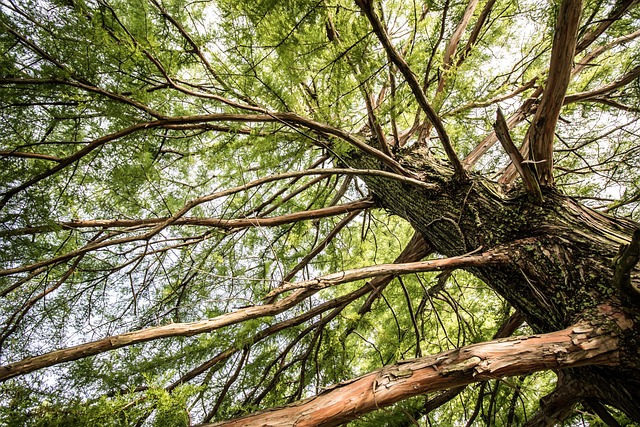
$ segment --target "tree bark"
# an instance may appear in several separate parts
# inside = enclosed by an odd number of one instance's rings
[[[568,368],[595,364],[604,365],[616,365],[619,361],[618,339],[614,333],[607,332],[598,325],[586,320],[564,330],[547,334],[502,339],[476,344],[430,356],[401,362],[337,385],[318,395],[285,407],[268,410],[237,419],[203,426],[229,427],[238,426],[248,427],[255,426],[336,426],[374,410],[385,407],[408,397],[459,386],[478,381],[532,373],[540,370]]]
[[[553,143],[555,135],[556,126],[570,79],[582,7],[582,0],[564,0],[561,5],[558,16],[550,63],[549,76],[540,104],[537,110],[527,136],[530,142],[531,150],[531,160],[535,162],[538,173],[538,177],[542,185],[553,185],[554,181],[553,174]]]
[[[637,347],[640,340],[640,308],[629,295],[631,290],[640,288],[637,266],[633,265],[622,287],[616,286],[615,271],[621,246],[630,244],[638,223],[620,218],[614,218],[589,209],[550,188],[542,188],[544,202],[539,206],[522,190],[505,191],[497,184],[472,175],[468,182],[455,179],[453,170],[417,149],[403,153],[403,166],[421,179],[440,188],[429,192],[383,178],[369,177],[363,178],[376,199],[385,209],[404,218],[433,245],[436,252],[448,256],[461,255],[480,248],[484,251],[498,247],[507,247],[508,261],[498,265],[473,267],[466,269],[483,280],[519,311],[536,333],[551,333],[568,327],[581,319],[608,316],[614,328],[623,325],[624,332],[619,334],[621,354],[619,365],[606,370],[580,368],[575,375],[589,378],[603,390],[598,399],[621,410],[634,419],[640,419],[634,408],[640,395],[634,382],[628,383],[627,378],[640,378],[640,352]],[[353,153],[348,159],[350,166],[369,169],[381,166],[368,156]],[[607,386],[613,377],[617,386]],[[619,288],[628,289],[625,294]]]

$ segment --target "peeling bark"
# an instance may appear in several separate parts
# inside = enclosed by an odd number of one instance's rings
[[[459,386],[478,381],[525,374],[548,369],[558,369],[596,364],[603,365],[614,365],[618,363],[618,340],[615,333],[608,332],[586,320],[564,330],[547,334],[501,339],[472,345],[427,357],[403,361],[335,386],[318,395],[282,408],[271,409],[238,419],[203,426],[229,427],[236,426],[336,426],[374,410],[385,407],[408,397]]]

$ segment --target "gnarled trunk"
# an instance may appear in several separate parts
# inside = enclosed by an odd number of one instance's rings
[[[531,421],[531,425],[551,425],[577,402],[603,402],[618,408],[634,419],[640,419],[636,403],[640,398],[640,347],[640,307],[636,304],[637,280],[630,275],[634,260],[621,267],[618,259],[625,254],[619,250],[631,241],[637,224],[623,219],[615,219],[585,208],[570,198],[549,189],[544,190],[542,205],[521,192],[503,193],[496,184],[475,176],[461,180],[438,162],[418,153],[405,153],[403,166],[425,181],[436,185],[438,189],[428,190],[385,178],[369,176],[363,178],[381,206],[409,221],[440,254],[454,256],[499,247],[508,254],[509,261],[505,264],[469,268],[521,312],[530,326],[541,335],[488,342],[390,366],[336,386],[316,396],[283,408],[266,411],[218,425],[275,425],[336,425],[408,397],[488,379],[525,374],[544,369],[563,370],[564,380],[547,400],[547,406]],[[350,151],[347,162],[358,168],[380,168],[381,164],[365,155]],[[626,275],[629,286],[619,287],[617,274]]]

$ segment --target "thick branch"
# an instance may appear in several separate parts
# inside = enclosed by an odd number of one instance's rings
[[[595,412],[600,418],[604,423],[611,427],[622,427],[617,421],[609,412],[606,407],[597,400],[592,398],[584,400],[583,404]]]
[[[619,83],[631,75],[627,73],[612,84],[577,94],[567,95],[564,100],[564,105],[570,103],[588,99],[594,102],[613,103],[613,101],[596,98],[602,94],[606,94],[630,82]],[[574,76],[579,73],[593,60],[605,52],[616,46],[632,40],[640,36],[640,30],[618,38],[605,45],[599,47],[586,55],[574,66],[571,74]],[[533,93],[507,121],[509,130],[520,123],[529,115],[543,90],[542,85]],[[463,164],[467,170],[471,169],[475,164],[497,140],[495,132],[490,134],[479,143],[463,160]],[[465,109],[486,106],[508,98],[534,86],[538,79],[534,78],[514,91],[502,97],[497,97],[484,102],[470,103],[454,109],[446,114],[453,114]],[[507,183],[511,182],[516,169],[510,165],[507,169],[501,182]],[[618,104],[612,106],[632,111],[638,110]],[[528,142],[521,149],[521,153],[528,153]]]
[[[190,336],[212,331],[224,327],[256,318],[276,315],[292,307],[321,289],[340,284],[380,275],[411,273],[457,268],[483,266],[504,262],[508,259],[507,254],[494,252],[477,256],[465,256],[429,261],[400,264],[384,264],[336,273],[310,280],[294,283],[289,283],[268,294],[267,299],[288,290],[297,290],[281,300],[271,303],[243,308],[211,319],[195,322],[173,324],[130,332],[56,351],[27,359],[0,367],[0,381],[64,362],[71,361],[127,346],[153,340],[175,336]]]
[[[477,20],[471,33],[464,49],[456,65],[460,65],[467,56],[473,47],[477,43],[480,32],[489,16],[497,0],[489,0],[485,5],[480,15]]]
[[[327,275],[319,278],[293,283],[287,283],[273,290],[266,298],[269,298],[289,290],[298,289],[321,289],[339,284],[373,277],[383,275],[396,275],[432,271],[441,271],[451,269],[494,265],[507,262],[510,259],[506,253],[498,251],[493,251],[478,255],[466,255],[442,259],[405,263],[382,264],[343,271]]]
[[[207,320],[184,323],[177,323],[130,332],[79,345],[24,359],[20,361],[0,366],[0,382],[50,366],[91,356],[135,344],[163,338],[178,336],[191,336],[208,332],[224,327],[260,317],[276,315],[292,307],[315,293],[317,291],[304,289],[293,293],[282,299],[271,304],[246,307]]]
[[[640,65],[638,65],[612,83],[587,91],[566,96],[563,103],[566,104],[592,99],[609,93],[614,91],[630,83],[640,76]]]
[[[567,385],[562,385],[550,394],[541,399],[540,408],[537,412],[525,425],[527,427],[551,427],[557,425],[569,416],[574,406],[580,401],[582,397],[579,389],[574,386],[576,385],[572,382]]]
[[[426,414],[434,410],[455,398],[457,396],[466,389],[467,385],[463,385],[458,387],[449,389],[446,391],[428,400],[423,407],[421,412]],[[524,323],[524,319],[521,313],[516,311],[505,321],[494,335],[493,339],[505,338],[510,336]]]
[[[598,331],[586,322],[561,331],[540,335],[497,340],[476,344],[430,356],[398,363],[370,373],[356,379],[344,382],[316,396],[282,408],[268,410],[234,420],[208,425],[212,427],[255,426],[335,426],[377,409],[385,407],[404,399],[429,392],[451,388],[478,381],[532,373],[541,370],[601,364],[616,364],[618,359],[617,342],[616,338]]]
[[[549,78],[542,97],[540,105],[537,110],[527,136],[531,144],[531,159],[535,162],[538,173],[538,177],[542,185],[553,185],[553,143],[557,122],[570,79],[582,7],[582,0],[564,0],[561,5],[558,16],[550,63]]]
[[[0,151],[0,157],[11,157],[32,159],[52,161],[60,163],[62,160],[60,158],[44,154],[13,151],[2,150],[4,151]]]

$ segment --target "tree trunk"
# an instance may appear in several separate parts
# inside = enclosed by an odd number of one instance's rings
[[[378,202],[390,212],[408,220],[440,254],[454,256],[499,246],[508,248],[509,261],[505,264],[468,268],[503,297],[522,314],[536,333],[548,333],[561,330],[582,320],[609,316],[612,327],[621,326],[624,331],[619,331],[620,359],[612,369],[603,370],[587,368],[573,370],[568,374],[591,378],[590,382],[599,385],[599,399],[619,408],[633,418],[640,421],[640,411],[635,409],[640,398],[640,346],[640,306],[638,302],[639,276],[635,267],[640,251],[640,236],[633,238],[639,224],[629,220],[610,217],[587,208],[550,188],[544,189],[542,205],[521,189],[505,194],[500,186],[474,175],[467,180],[457,180],[453,171],[425,153],[403,153],[403,167],[425,181],[436,185],[438,189],[430,191],[382,178],[368,177],[363,178]],[[353,167],[371,168],[380,167],[379,162],[351,150],[348,160]],[[614,378],[618,385],[610,385]]]
[[[436,188],[431,190],[384,177],[368,176],[363,178],[381,206],[409,221],[439,253],[450,257],[498,247],[505,248],[509,259],[505,264],[467,268],[499,293],[519,311],[538,335],[492,341],[396,364],[340,384],[316,396],[285,407],[265,411],[215,425],[220,426],[327,426],[338,425],[406,398],[484,380],[526,374],[541,370],[563,370],[566,381],[581,385],[586,394],[581,399],[593,398],[618,408],[634,419],[640,420],[636,402],[640,400],[639,364],[640,310],[634,299],[616,286],[614,276],[626,275],[631,290],[637,291],[637,278],[629,274],[635,262],[635,244],[624,269],[616,269],[620,250],[631,241],[637,224],[623,219],[614,219],[583,207],[573,200],[550,189],[544,190],[542,203],[520,191],[504,194],[496,184],[474,176],[464,180],[437,161],[422,153],[403,153],[403,167]],[[541,426],[567,413],[577,399],[554,399],[550,395],[550,403],[534,419]],[[342,157],[350,166],[365,169],[381,169],[380,161],[354,150],[347,150]]]

